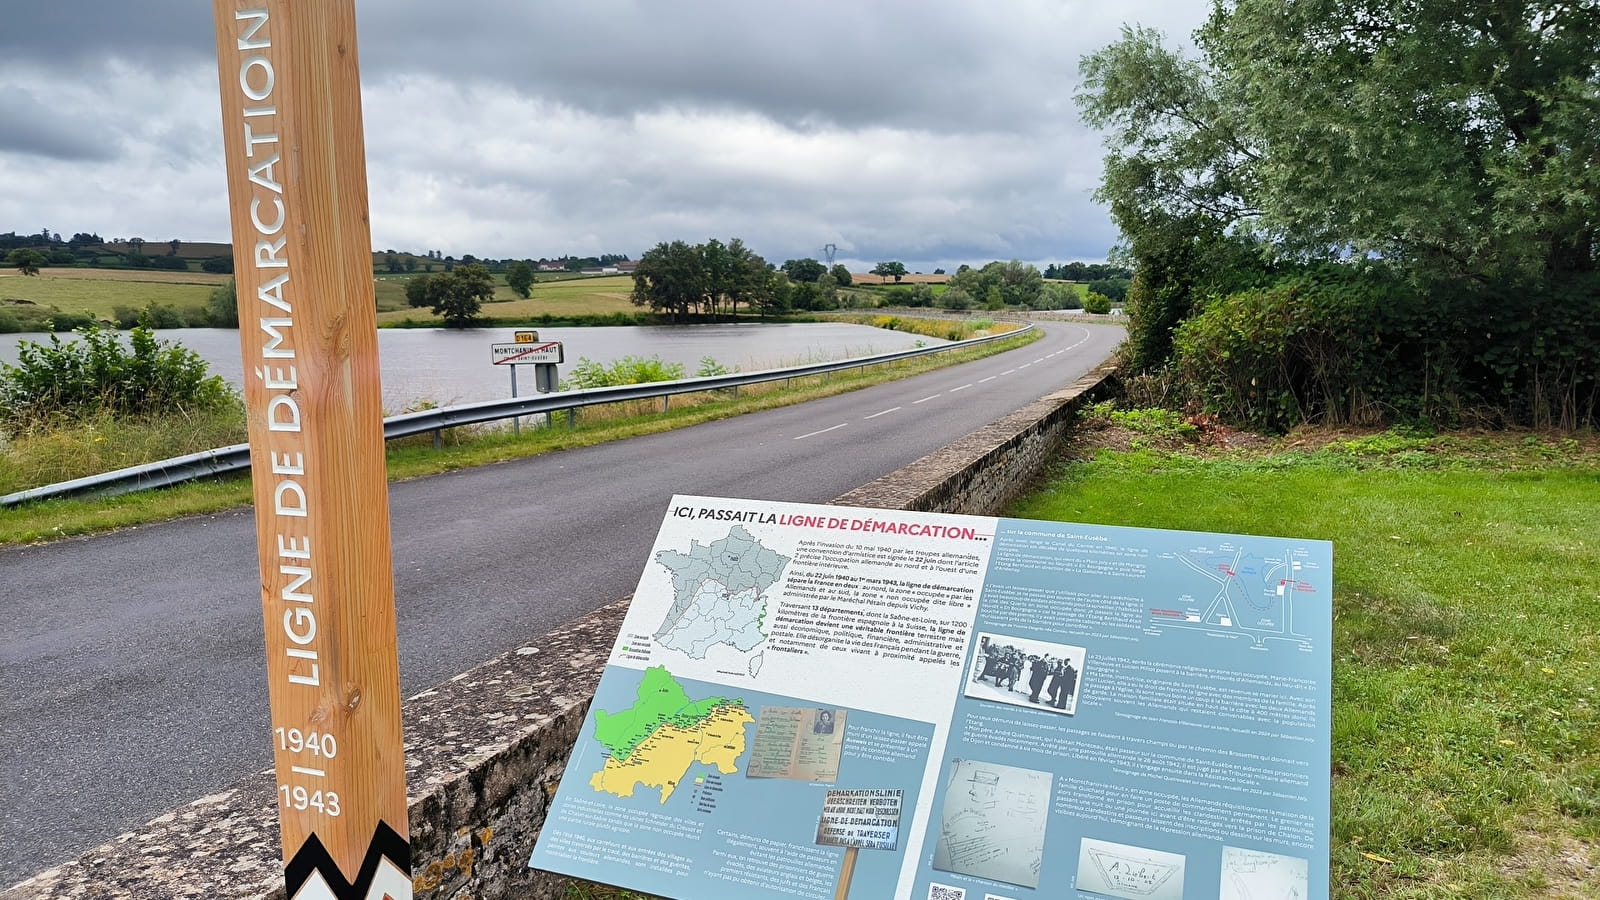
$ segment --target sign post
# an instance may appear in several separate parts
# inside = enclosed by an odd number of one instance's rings
[[[412,896],[389,532],[361,108],[353,0],[214,0],[223,126],[240,315],[271,707],[272,740],[287,898],[408,900]]]
[[[540,342],[536,331],[516,331],[514,343],[491,343],[491,364],[508,366],[510,371],[511,396],[515,399],[518,395],[516,367],[522,365],[534,365],[536,373],[536,392],[548,392],[554,390],[556,383],[556,365],[564,361],[564,348],[561,342],[550,341]],[[520,434],[520,419],[513,418],[514,434]],[[546,413],[546,425],[549,426],[549,413]]]
[[[901,820],[904,791],[895,789],[869,789],[865,790],[831,790],[826,793],[816,839],[816,844],[845,847],[833,900],[847,900],[856,865],[858,850],[865,848],[894,851],[898,848],[898,836]]]

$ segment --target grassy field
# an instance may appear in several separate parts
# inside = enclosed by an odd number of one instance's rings
[[[1134,419],[1089,436],[1087,446],[1115,446],[1064,466],[1042,491],[1007,512],[1022,517],[1108,524],[1321,538],[1334,541],[1336,570],[1333,724],[1332,896],[1352,900],[1443,898],[1595,898],[1600,888],[1600,616],[1600,441],[1520,434],[1415,437],[1392,433],[1359,436],[1304,434],[1245,450],[1201,451],[1158,418]]]
[[[0,300],[26,299],[45,307],[54,306],[66,312],[85,312],[102,319],[111,320],[115,307],[144,308],[152,302],[179,307],[204,307],[214,287],[226,282],[230,276],[193,272],[170,272],[150,270],[124,270],[57,268],[46,268],[37,276],[22,276],[13,270],[0,270]]]
[[[497,276],[495,300],[483,306],[482,315],[504,318],[512,317],[605,315],[615,313],[632,314],[641,311],[628,298],[633,286],[632,276],[619,275],[554,281],[539,281],[533,286],[529,300],[520,298]],[[378,321],[380,325],[397,323],[408,319],[418,323],[436,324],[440,321],[427,309],[413,309],[405,306],[403,277],[399,287],[399,306],[387,308],[380,297]],[[380,277],[379,284],[383,285],[386,279]]]
[[[204,307],[213,288],[227,282],[232,276],[193,272],[62,267],[42,269],[39,276],[22,276],[13,270],[0,270],[0,301],[23,298],[43,307],[57,307],[65,312],[84,312],[103,320],[112,320],[114,307],[143,308],[154,302],[179,308]],[[505,284],[503,276],[497,274],[495,298],[482,309],[485,316],[507,317],[604,315],[640,311],[627,300],[633,284],[630,276],[569,278],[542,276],[532,289],[532,299],[522,300]],[[374,290],[379,325],[409,319],[419,323],[438,324],[430,310],[409,308],[405,292],[405,283],[417,273],[375,275]]]

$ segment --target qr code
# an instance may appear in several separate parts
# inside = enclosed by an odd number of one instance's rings
[[[944,885],[934,883],[929,886],[928,900],[965,900],[967,891],[963,888]]]

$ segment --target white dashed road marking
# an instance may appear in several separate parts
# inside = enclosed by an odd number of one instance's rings
[[[872,419],[901,409],[904,407],[897,406],[863,417],[865,419]]]
[[[952,393],[972,387],[972,383],[968,383],[956,388],[952,388],[949,392]]]
[[[842,423],[834,426],[805,434],[795,437],[794,440],[800,440],[829,432],[845,427],[849,423]]]
[[[934,399],[938,398],[942,394],[936,394],[914,401],[913,400],[913,405],[918,404]]]
[[[977,383],[980,384],[993,380],[999,376],[990,376],[979,380]]]

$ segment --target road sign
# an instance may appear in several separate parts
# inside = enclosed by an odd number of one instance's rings
[[[540,343],[495,343],[491,345],[492,363],[498,365],[558,364],[564,362],[562,342],[542,342]]]
[[[277,802],[287,900],[412,897],[381,396],[370,262],[371,245],[353,0],[214,0],[224,137],[249,423]]]
[[[519,344],[533,343],[538,341],[538,335],[537,331],[529,330],[518,330],[514,332],[514,341]]]

